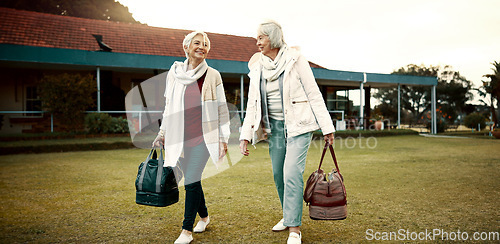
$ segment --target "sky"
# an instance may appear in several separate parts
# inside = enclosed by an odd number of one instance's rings
[[[420,0],[416,1],[398,0],[256,0],[249,1],[223,0],[202,1],[198,0],[172,1],[168,0],[117,0],[127,7],[135,19],[150,26],[201,31],[242,36],[255,37],[257,26],[264,20],[273,19],[282,25],[285,41],[290,46],[299,46],[303,55],[310,61],[330,69],[337,70],[378,73],[389,73],[408,64],[441,66],[448,65],[473,83],[473,87],[479,87],[484,79],[483,75],[492,73],[493,61],[500,61],[500,0]],[[472,102],[478,104],[478,96]]]

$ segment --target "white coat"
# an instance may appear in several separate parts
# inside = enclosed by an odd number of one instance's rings
[[[286,56],[288,59],[284,72],[283,85],[283,110],[287,137],[292,137],[320,129],[324,135],[336,132],[334,126],[320,91],[308,62],[297,50],[290,48]],[[258,62],[262,53],[258,52],[249,60],[249,71],[250,83],[246,114],[241,130],[240,140],[251,141],[253,145],[266,137],[263,136],[260,86],[262,65]]]

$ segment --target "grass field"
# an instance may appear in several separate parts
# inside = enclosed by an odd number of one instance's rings
[[[500,140],[429,138],[417,136],[396,136],[390,137],[337,140],[335,148],[348,193],[348,219],[341,221],[314,221],[308,218],[308,208],[304,205],[302,233],[304,243],[361,242],[366,241],[366,230],[371,229],[375,232],[396,232],[402,229],[411,232],[423,232],[438,229],[449,232],[467,232],[471,239],[474,232],[500,232]],[[139,149],[16,155],[0,156],[0,243],[173,243],[180,232],[183,217],[184,189],[180,188],[181,196],[179,203],[165,208],[146,207],[135,204],[135,193],[134,182],[139,164],[147,155],[147,150]],[[281,217],[281,210],[272,179],[270,160],[267,151],[267,144],[260,143],[250,155],[219,174],[202,181],[212,222],[205,233],[194,234],[194,243],[286,243],[287,232],[271,233],[271,228]],[[314,140],[308,154],[305,180],[317,165],[322,147],[319,142]],[[323,168],[329,170],[334,166],[329,159]]]

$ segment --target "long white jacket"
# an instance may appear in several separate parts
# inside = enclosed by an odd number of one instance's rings
[[[219,142],[223,142],[228,143],[230,135],[230,118],[225,96],[221,75],[218,71],[210,67],[208,67],[206,76],[201,91],[202,119],[202,125],[203,137],[211,158],[215,165],[221,161],[219,157]],[[183,114],[172,114],[168,109],[169,98],[174,89],[172,87],[175,79],[173,73],[169,71],[166,81],[167,82],[165,94],[166,100],[166,105],[163,114],[162,126],[159,128],[165,132],[165,149],[166,155],[165,166],[175,166],[179,157],[182,153],[183,140],[179,139],[173,143],[169,142],[169,133],[166,129],[166,125],[163,121],[167,121],[166,117],[171,116],[175,116],[179,118],[178,122],[179,126],[184,124],[184,118]]]
[[[286,132],[286,137],[292,137],[320,129],[324,135],[335,132],[334,126],[312,72],[308,62],[297,50],[290,48],[287,55],[288,61],[284,72],[283,85],[283,108]],[[260,85],[262,67],[259,62],[261,53],[259,52],[252,57],[249,62],[250,71],[248,75],[250,78],[250,83],[246,114],[242,127],[240,136],[240,140],[246,140],[251,141],[253,145],[264,138],[262,131],[262,119]]]

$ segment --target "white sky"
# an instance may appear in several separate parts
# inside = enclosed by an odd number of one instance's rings
[[[473,83],[474,87],[480,87],[483,75],[492,73],[492,61],[500,61],[500,0],[420,0],[416,1],[400,0],[256,0],[249,1],[223,0],[202,1],[197,0],[117,0],[128,8],[136,20],[151,26],[202,31],[234,35],[255,37],[257,25],[266,19],[274,19],[282,25],[286,41],[289,46],[299,46],[307,59],[329,69],[365,72],[387,73],[411,63],[428,65],[450,65]]]

